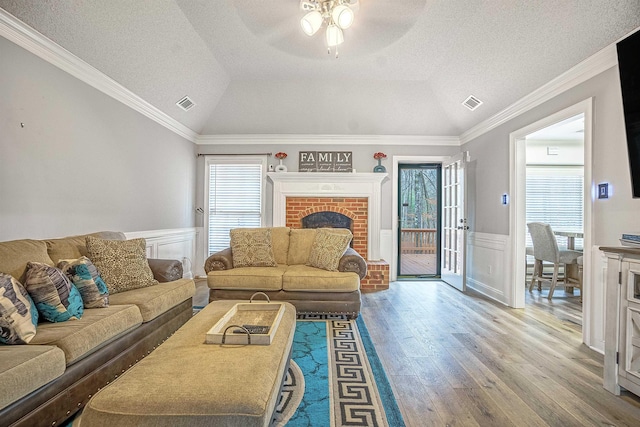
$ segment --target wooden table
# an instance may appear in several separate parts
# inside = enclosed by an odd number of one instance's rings
[[[568,237],[567,238],[567,249],[574,250],[575,248],[575,239],[578,238],[583,238],[584,236],[583,232],[574,232],[568,231],[554,230],[554,234],[558,236]]]
[[[558,236],[562,236],[567,238],[567,249],[571,250],[575,250],[575,238],[583,238],[584,236],[583,232],[574,232],[570,231],[554,230],[554,234]],[[575,264],[566,264],[565,267],[565,277],[578,278],[579,274],[578,270],[578,266]],[[565,290],[569,293],[573,294],[573,287],[565,286]],[[582,294],[582,289],[580,291]]]

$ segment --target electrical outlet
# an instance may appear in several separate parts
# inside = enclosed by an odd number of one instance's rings
[[[492,267],[490,264],[488,267],[488,274],[491,275],[492,273]]]

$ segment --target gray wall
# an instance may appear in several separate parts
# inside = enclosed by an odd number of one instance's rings
[[[310,145],[306,144],[266,145],[239,145],[217,144],[215,145],[202,145],[198,147],[198,154],[253,154],[270,152],[274,154],[280,151],[286,152],[288,156],[283,162],[287,167],[289,172],[296,172],[298,168],[298,152],[303,151],[351,151],[353,155],[352,164],[358,173],[367,172],[372,172],[373,167],[377,165],[377,160],[372,159],[375,152],[383,152],[389,157],[381,162],[386,167],[389,178],[382,183],[382,207],[381,225],[382,229],[392,229],[392,182],[393,156],[449,156],[460,152],[460,147],[454,146],[426,146],[415,145],[411,146],[387,145]],[[271,181],[267,180],[266,199],[267,226],[272,224],[272,207],[273,187]],[[204,191],[203,180],[197,183],[196,195],[197,205],[204,208]],[[198,176],[204,177],[204,157],[200,157],[198,163]],[[203,215],[198,215],[198,225],[202,227]],[[279,160],[271,157],[269,163],[277,165]]]
[[[590,97],[594,97],[593,128],[593,183],[610,182],[613,194],[606,200],[596,200],[593,209],[593,217],[595,233],[593,243],[597,245],[617,245],[622,232],[640,232],[640,199],[632,199],[624,126],[618,67],[614,67],[573,88],[464,145],[462,149],[470,151],[472,162],[469,179],[470,198],[474,201],[469,204],[472,231],[507,235],[509,231],[508,209],[500,204],[499,194],[509,193],[509,134],[539,120]]]
[[[101,230],[136,231],[194,226],[194,202],[196,157],[194,145],[110,97],[98,91],[0,36],[0,240],[55,237]]]

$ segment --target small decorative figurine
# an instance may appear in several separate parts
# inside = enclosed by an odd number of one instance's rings
[[[379,152],[377,152],[373,154],[374,159],[378,160],[378,165],[373,168],[373,172],[380,173],[384,173],[386,172],[386,168],[381,164],[382,159],[383,159],[387,157],[385,153]]]

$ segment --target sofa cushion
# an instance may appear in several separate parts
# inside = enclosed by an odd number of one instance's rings
[[[146,257],[146,239],[116,240],[106,240],[87,235],[86,240],[89,257],[97,268],[107,285],[110,294],[115,294],[123,291],[155,285],[159,283],[154,278]]]
[[[137,306],[140,310],[143,322],[147,322],[153,319],[182,302],[192,297],[195,293],[195,285],[193,280],[189,279],[180,279],[175,281],[162,283],[149,287],[121,292],[111,296],[111,304],[116,305],[132,304]]]
[[[45,264],[33,262],[28,262],[27,267],[26,277],[24,285],[27,291],[32,298],[40,314],[45,319],[51,322],[62,322],[79,319],[83,314],[83,304],[81,296],[77,289],[60,269]]]
[[[308,261],[314,239],[318,229],[291,229],[290,236],[290,240],[287,264],[292,265],[300,264],[305,265]]]
[[[276,263],[280,265],[284,265],[287,264],[288,253],[290,240],[290,227],[273,227],[271,232],[273,252]]]
[[[66,365],[70,365],[97,350],[116,338],[138,326],[142,323],[142,317],[138,308],[134,305],[112,305],[106,308],[86,309],[82,318],[72,322],[58,323],[43,323],[39,324],[36,335],[30,344],[55,345],[64,351]]]
[[[234,268],[245,267],[273,267],[277,266],[274,256],[272,244],[271,229],[267,228],[252,229],[250,228],[238,228],[230,231],[230,242],[233,258],[233,264]]]
[[[353,272],[338,272],[328,271],[309,266],[301,265],[291,265],[286,271],[283,276],[283,282],[282,289],[286,291],[317,292],[352,292],[358,290],[360,283],[359,276]]]
[[[58,264],[58,268],[60,268],[66,276],[70,279],[80,292],[83,302],[85,308],[96,308],[107,307],[109,304],[109,296],[106,284],[91,261],[85,255],[75,260],[61,260]]]
[[[88,250],[86,244],[86,235],[78,235],[56,239],[49,239],[45,240],[48,254],[55,266],[63,259],[77,259],[83,256],[88,256]],[[120,232],[106,231],[99,232],[93,233],[87,235],[99,238],[113,240],[125,240],[126,238],[124,234]]]
[[[36,333],[36,328],[38,320],[38,313],[34,303],[24,288],[14,277],[4,273],[0,273],[0,343],[9,344],[25,344],[32,340]]]
[[[46,245],[43,241],[35,240],[17,240],[13,241],[0,242],[0,271],[9,274],[24,284],[25,280],[26,265],[29,261],[38,262],[50,265],[55,265],[47,253],[47,249]]]
[[[285,265],[274,267],[252,267],[234,268],[229,270],[213,271],[209,272],[207,276],[208,284],[209,288],[216,289],[240,289],[260,291],[277,290],[282,290],[282,275],[288,267]]]
[[[4,408],[62,375],[65,370],[65,358],[62,350],[54,346],[24,345],[22,346],[0,346],[0,409]]]
[[[319,229],[317,232],[313,242],[307,265],[329,271],[338,271],[338,267],[340,259],[348,247],[352,237],[350,231],[348,234],[331,232],[327,229]]]

